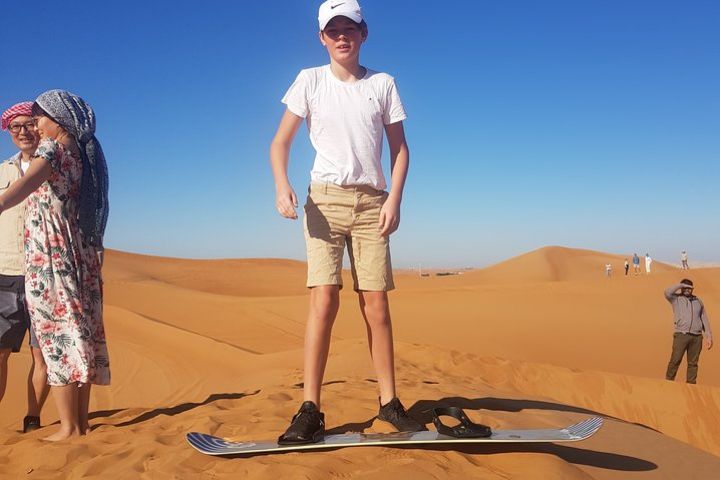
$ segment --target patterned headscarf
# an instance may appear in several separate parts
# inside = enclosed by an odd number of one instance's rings
[[[7,130],[12,120],[18,116],[32,116],[32,108],[33,102],[22,102],[14,105],[7,109],[2,115],[0,121],[0,125],[3,130]]]
[[[51,90],[42,94],[36,99],[35,103],[66,130],[75,137],[83,162],[83,169],[80,190],[79,224],[85,242],[96,247],[102,247],[104,234],[108,216],[108,174],[106,161],[100,144],[94,135],[96,126],[94,113],[91,107],[81,98],[69,92],[61,90]]]

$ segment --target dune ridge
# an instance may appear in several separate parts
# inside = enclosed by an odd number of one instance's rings
[[[340,449],[319,454],[291,454],[232,459],[205,458],[184,444],[184,433],[197,430],[238,439],[269,439],[283,431],[302,398],[302,349],[307,297],[304,262],[277,259],[185,260],[108,251],[105,269],[105,310],[113,373],[113,386],[93,389],[91,434],[63,445],[44,445],[45,430],[22,436],[16,430],[23,415],[24,390],[20,387],[30,360],[26,349],[11,358],[9,389],[0,409],[0,479],[33,478],[259,478],[440,478],[713,478],[720,469],[720,360],[715,349],[702,354],[699,386],[663,380],[671,333],[669,304],[662,298],[662,289],[683,276],[692,276],[713,320],[720,309],[720,268],[683,271],[655,262],[653,275],[621,276],[622,256],[562,247],[545,247],[487,268],[447,277],[397,276],[398,290],[391,294],[397,353],[398,392],[415,417],[429,423],[428,408],[442,404],[463,407],[474,419],[498,428],[558,427],[598,414],[607,415],[606,426],[590,440],[571,445],[447,448],[375,448]],[[376,384],[353,291],[346,287],[341,294],[343,304],[334,330],[323,400],[330,431],[389,431],[386,425],[373,419],[377,411]],[[42,415],[46,425],[57,419],[51,400]],[[604,263],[615,262],[615,277],[604,278]]]

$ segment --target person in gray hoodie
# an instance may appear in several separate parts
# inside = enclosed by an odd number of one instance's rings
[[[666,380],[674,380],[683,357],[687,351],[687,383],[696,384],[699,358],[702,348],[703,335],[705,338],[707,350],[712,348],[712,334],[706,310],[702,301],[693,294],[694,285],[690,279],[683,279],[680,283],[667,288],[664,293],[666,298],[672,305],[674,320],[674,333],[672,351],[666,374]]]

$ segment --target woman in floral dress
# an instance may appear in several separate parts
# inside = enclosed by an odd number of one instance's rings
[[[60,430],[45,440],[56,441],[87,433],[88,425],[88,410],[91,384],[106,385],[110,382],[109,361],[102,316],[102,288],[101,271],[102,239],[107,219],[107,170],[102,150],[94,135],[95,119],[92,109],[79,97],[61,90],[52,90],[39,96],[33,107],[33,116],[42,139],[27,174],[11,186],[0,198],[0,213],[28,197],[25,223],[26,283],[26,297],[32,323],[48,367],[48,382],[51,386],[61,421]]]

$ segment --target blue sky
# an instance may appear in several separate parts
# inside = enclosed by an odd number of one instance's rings
[[[402,225],[391,241],[395,266],[483,266],[551,243],[621,253],[650,252],[655,258],[678,262],[680,249],[688,249],[692,261],[720,262],[720,195],[720,3],[713,1],[480,1],[434,2],[366,0],[362,3],[371,33],[361,55],[362,64],[394,75],[410,118],[405,122],[412,163],[403,203]],[[284,107],[279,100],[300,69],[327,63],[327,54],[316,39],[318,1],[103,2],[80,0],[62,6],[42,0],[29,5],[12,1],[3,7],[1,21],[6,47],[0,60],[0,109],[54,87],[70,90],[88,100],[97,111],[99,137],[108,158],[111,178],[111,209],[106,246],[129,251],[180,257],[277,257],[305,259],[301,223],[282,219],[275,211],[273,182],[266,152]],[[303,126],[293,147],[289,176],[303,202],[314,155]],[[1,132],[0,155],[4,158],[15,152],[7,134]]]

